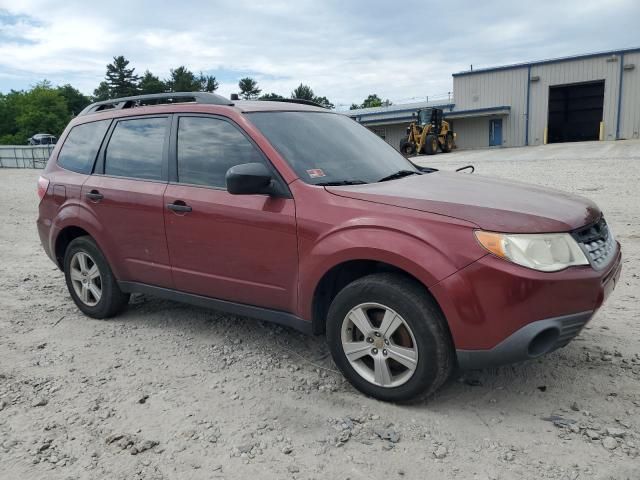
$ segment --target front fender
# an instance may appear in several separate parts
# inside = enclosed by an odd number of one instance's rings
[[[409,232],[400,230],[392,226],[382,227],[360,226],[353,225],[346,228],[337,229],[321,237],[306,249],[302,247],[300,258],[299,310],[303,318],[311,319],[313,315],[313,300],[316,287],[325,274],[336,266],[349,261],[360,260],[377,261],[391,265],[410,274],[428,288],[459,270],[460,266],[459,259],[448,254],[442,245],[434,244]]]

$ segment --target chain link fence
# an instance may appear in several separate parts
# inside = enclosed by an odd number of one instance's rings
[[[44,168],[49,157],[56,145],[19,146],[0,145],[0,168]]]

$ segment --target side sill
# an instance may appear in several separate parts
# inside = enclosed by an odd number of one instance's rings
[[[201,307],[213,309],[236,315],[249,317],[289,327],[309,335],[313,334],[312,323],[294,315],[286,312],[222,300],[204,296],[182,292],[171,289],[134,282],[122,281],[118,283],[121,290],[127,293],[142,293],[151,295],[174,301],[181,302]]]

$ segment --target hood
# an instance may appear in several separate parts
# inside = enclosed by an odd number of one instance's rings
[[[422,211],[452,217],[470,222],[485,230],[512,233],[567,232],[596,221],[602,215],[595,203],[586,198],[543,187],[473,174],[438,171],[421,175],[411,176],[396,180],[363,185],[326,187],[330,193],[345,197]]]

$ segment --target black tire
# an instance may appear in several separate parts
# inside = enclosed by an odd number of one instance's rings
[[[438,147],[438,138],[437,136],[433,134],[429,134],[426,139],[424,147],[424,150],[427,155],[432,155],[437,153]]]
[[[403,155],[408,157],[409,156],[415,155],[416,151],[416,149],[415,144],[414,144],[407,139],[409,138],[405,138],[401,140],[400,145],[400,151]]]
[[[71,241],[66,250],[64,258],[64,268],[66,283],[70,294],[77,307],[87,316],[98,319],[110,318],[120,312],[128,303],[130,295],[122,292],[104,255],[91,237],[87,236],[82,236]],[[88,255],[99,271],[101,296],[95,305],[90,305],[84,302],[80,297],[72,283],[71,264],[74,256],[79,253]]]
[[[454,135],[450,132],[446,134],[444,144],[443,142],[442,148],[442,152],[444,153],[448,153],[452,151],[454,142],[453,136]]]
[[[423,286],[412,279],[396,273],[379,273],[364,277],[353,282],[340,291],[331,304],[327,319],[327,340],[334,362],[353,386],[364,394],[384,401],[397,402],[415,401],[426,398],[432,394],[449,378],[455,363],[454,351],[446,321],[438,307]],[[418,355],[417,365],[413,373],[407,381],[399,386],[383,387],[371,382],[358,373],[347,358],[342,344],[343,322],[353,308],[365,303],[376,303],[381,304],[395,311],[409,326],[415,339]]]

